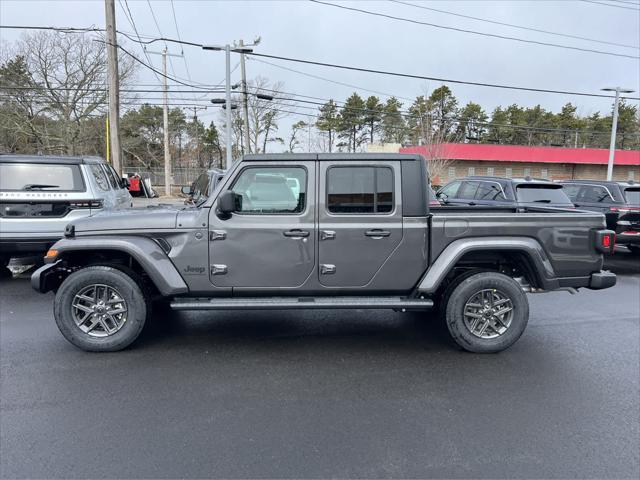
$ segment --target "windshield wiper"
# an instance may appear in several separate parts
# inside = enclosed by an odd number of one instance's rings
[[[22,190],[45,189],[43,188],[58,188],[59,186],[60,185],[42,184],[27,184],[22,187]]]

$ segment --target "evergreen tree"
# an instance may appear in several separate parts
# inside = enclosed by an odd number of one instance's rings
[[[319,131],[328,133],[328,149],[331,154],[332,149],[335,138],[335,132],[339,129],[340,120],[338,111],[338,107],[335,101],[332,99],[319,108],[319,115],[316,122],[316,127]]]
[[[406,127],[405,120],[401,112],[402,104],[397,98],[392,97],[387,100],[384,107],[382,119],[382,134],[383,142],[388,143],[403,143],[406,137]]]
[[[346,101],[340,112],[339,133],[339,137],[347,140],[346,145],[349,151],[355,152],[358,146],[360,146],[364,140],[362,133],[365,125],[365,102],[355,91]]]
[[[382,121],[382,117],[384,106],[376,96],[370,96],[366,99],[364,117],[363,119],[368,128],[369,142],[374,144],[374,135],[380,130],[380,122]]]

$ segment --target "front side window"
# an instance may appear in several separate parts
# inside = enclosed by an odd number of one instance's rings
[[[479,186],[480,182],[474,181],[463,181],[460,189],[458,193],[458,198],[463,199],[474,199]]]
[[[303,167],[248,167],[242,171],[231,189],[236,195],[236,213],[268,215],[273,214],[298,214],[304,212],[306,200],[307,172]]]
[[[393,172],[389,167],[356,166],[358,167],[333,167],[328,170],[327,177],[327,208],[330,213],[347,214],[376,214],[392,212],[394,207]]]
[[[460,181],[455,181],[446,185],[440,189],[437,193],[438,196],[443,196],[447,198],[456,198],[457,193],[461,183]]]
[[[99,188],[104,191],[109,191],[109,186],[108,181],[100,165],[96,164],[92,164],[89,166],[94,178],[96,183]]]
[[[197,204],[207,198],[208,194],[209,177],[208,173],[202,173],[196,180],[193,185],[192,196],[193,202]]]
[[[576,201],[581,187],[581,185],[577,184],[563,184],[563,189],[567,195],[572,201]]]

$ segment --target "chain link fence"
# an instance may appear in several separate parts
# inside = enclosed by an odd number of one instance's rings
[[[149,178],[153,187],[157,190],[165,185],[165,175],[164,168],[156,168],[144,170],[139,167],[141,166],[125,166],[121,171],[128,173],[135,173],[139,174],[144,178]],[[200,168],[180,167],[172,169],[172,176],[171,185],[180,187],[190,185],[204,170]]]

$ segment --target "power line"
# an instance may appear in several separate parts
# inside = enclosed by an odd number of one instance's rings
[[[604,51],[571,46],[546,42],[525,39],[521,38],[481,32],[455,27],[446,26],[400,17],[343,5],[326,2],[319,0],[308,0],[310,2],[341,9],[389,19],[404,22],[425,26],[471,34],[520,42],[567,49],[612,56],[630,58],[635,60],[640,58],[636,56]]]
[[[131,11],[128,4],[128,0],[124,0],[126,8],[126,12],[124,9],[120,0],[119,0],[119,4],[121,8],[124,12],[127,19],[133,28],[136,35],[139,41],[141,41],[141,39]],[[154,65],[148,54],[145,47],[142,47],[145,57],[150,65]],[[156,74],[155,76],[159,82],[161,81],[159,76]]]
[[[444,78],[398,72],[388,71],[323,62],[253,52],[247,54],[256,57],[268,58],[298,63],[369,73],[422,80],[426,80],[483,87],[535,92],[589,97],[613,99],[614,96],[602,94],[569,91],[527,87],[481,82],[476,82]],[[23,26],[11,25],[0,25],[0,28],[50,30],[73,33],[84,32],[101,32],[105,29],[89,28],[60,27]],[[157,41],[164,41],[178,43],[202,48],[203,44],[167,38],[158,38],[144,43],[151,43]],[[204,89],[203,84],[198,85],[185,83],[172,77],[167,76],[167,78],[183,85]],[[137,61],[148,68],[153,68],[143,62],[134,56]],[[640,100],[640,97],[623,97],[632,100]],[[132,41],[137,42],[133,37],[127,37]],[[125,35],[127,33],[118,31]]]
[[[163,35],[156,17],[155,13],[151,4],[150,0],[146,0],[148,5],[154,22],[160,36],[161,37],[163,37]],[[170,56],[168,58],[172,73],[175,76],[176,75],[175,70],[172,59]],[[168,46],[166,40],[165,42],[165,46],[168,50]]]
[[[421,9],[474,20],[523,30],[530,31],[552,35],[569,38],[622,47],[640,49],[640,46],[619,43],[601,40],[580,36],[540,29],[532,27],[528,27],[489,19],[472,16],[425,6],[423,5],[419,5],[399,0],[387,0],[390,2]]]
[[[639,12],[640,10],[636,8],[628,7],[622,5],[618,5],[592,0],[579,0],[585,3],[597,4],[599,5],[616,8],[625,9],[634,11]]]
[[[179,41],[182,41],[179,29],[173,0],[170,1],[176,32]],[[181,52],[182,56],[185,67],[186,72],[189,79],[191,82],[191,77],[184,52],[184,50],[182,47]]]
[[[253,52],[248,54],[249,55],[287,61],[341,69],[392,76],[406,78],[435,81],[446,83],[451,83],[513,90],[580,96],[606,98],[611,99],[615,97],[609,95],[546,89],[516,86],[478,82],[465,81],[420,75],[373,69],[321,62],[302,59],[272,55]],[[640,97],[624,97],[629,99],[640,100]]]

